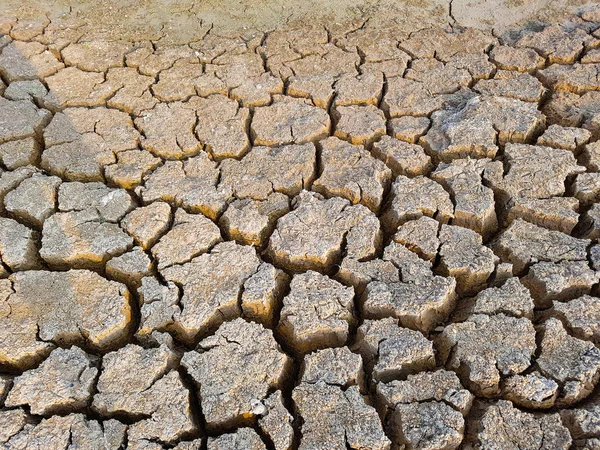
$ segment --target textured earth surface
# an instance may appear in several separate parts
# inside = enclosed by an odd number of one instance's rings
[[[433,3],[421,11],[431,19],[406,28],[395,20],[354,20],[350,14],[326,25],[294,21],[303,8],[291,6],[290,21],[272,28],[275,12],[234,31],[238,18],[186,23],[196,5],[156,30],[156,15],[139,10],[130,18],[121,10],[90,21],[53,1],[43,17],[28,7],[0,13],[0,447],[9,450],[311,450],[488,449],[509,450],[600,449],[600,7],[582,6],[573,14],[556,14],[557,2],[512,3],[500,18],[485,20],[486,6],[456,0],[436,15]],[[537,21],[516,24],[529,7],[539,12]]]

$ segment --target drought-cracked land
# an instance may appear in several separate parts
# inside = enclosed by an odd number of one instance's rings
[[[318,7],[315,1],[285,6],[274,0],[254,4],[174,2],[167,7],[140,1],[127,8],[101,1],[76,8],[58,0],[42,8],[10,0],[0,8],[0,447],[7,450],[389,450],[600,450],[600,5],[546,1],[442,2],[388,2],[351,7],[344,0]]]

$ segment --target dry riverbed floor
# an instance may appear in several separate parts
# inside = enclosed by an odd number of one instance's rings
[[[90,450],[185,450],[600,449],[600,66],[600,8],[587,7],[555,23],[534,21],[509,29],[460,26],[449,7],[452,20],[408,31],[393,22],[346,19],[330,26],[285,24],[265,32],[250,28],[235,33],[201,23],[186,43],[164,31],[131,30],[120,37],[67,15],[37,20],[8,13],[0,17],[0,446],[5,449]]]

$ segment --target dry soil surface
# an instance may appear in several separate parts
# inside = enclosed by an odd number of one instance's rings
[[[93,450],[199,450],[600,449],[600,51],[600,7],[570,2],[343,2],[208,2],[136,3],[128,8],[105,2],[72,6],[61,0],[43,5],[5,0],[0,13],[0,444],[4,449]]]

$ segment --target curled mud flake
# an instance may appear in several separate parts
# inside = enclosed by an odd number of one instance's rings
[[[328,109],[336,92],[333,87],[335,80],[333,76],[325,74],[315,74],[313,75],[303,75],[293,76],[288,79],[287,95],[292,97],[309,99],[318,107],[324,109]]]
[[[418,219],[409,221],[400,226],[393,237],[393,241],[402,244],[425,260],[432,261],[437,256],[440,245],[440,241],[438,237],[438,231],[440,227],[439,222],[427,216],[423,216]]]
[[[539,80],[533,76],[525,73],[520,73],[509,71],[498,71],[495,75],[493,79],[485,80],[481,80],[474,86],[474,90],[480,94],[492,96],[498,96],[515,99],[527,102],[539,103],[547,91]]]
[[[336,94],[335,101],[335,106],[360,105],[377,105],[383,90],[384,80],[382,72],[366,72],[361,75],[343,74],[335,85]]]
[[[596,141],[585,145],[584,149],[582,153],[582,157],[583,161],[587,167],[591,172],[596,172],[600,171],[600,142]]]
[[[363,261],[353,258],[344,258],[335,277],[338,280],[347,285],[351,285],[355,288],[358,295],[361,295],[368,282],[375,281],[396,282],[400,281],[400,274],[398,268],[391,262],[378,259]]]
[[[398,43],[405,33],[401,33],[392,23],[387,24],[379,24],[375,26],[361,26],[360,29],[354,30],[348,33],[346,29],[343,32],[343,36],[335,38],[336,44],[348,51],[357,51],[363,59],[360,69],[362,74],[369,73],[374,73],[378,75],[382,71],[388,79],[397,76],[402,76],[408,65],[411,58],[407,53],[398,48]],[[331,31],[333,27],[329,26],[329,30]]]
[[[600,275],[589,267],[587,261],[562,261],[557,263],[547,262],[540,262],[532,265],[526,277],[522,279],[523,284],[528,287],[538,308],[549,308],[554,300],[564,301],[590,293],[592,286],[599,282]]]
[[[519,410],[508,400],[499,400],[493,403],[476,403],[477,421],[471,424],[476,444],[482,447],[513,448],[548,450],[555,449],[565,450],[571,447],[572,441],[569,431],[563,424],[558,414],[535,414]]]
[[[499,262],[496,267],[496,270],[493,277],[493,280],[491,280],[492,286],[498,286],[503,284],[508,280],[513,277],[513,264],[504,262]]]
[[[121,222],[121,226],[134,238],[136,242],[145,249],[152,247],[164,233],[168,230],[171,216],[171,207],[166,203],[158,201],[149,205],[138,208],[132,211],[125,216]]]
[[[134,247],[133,249],[119,256],[113,258],[108,261],[105,267],[106,276],[129,286],[139,286],[143,277],[150,276],[152,272],[153,263],[149,257],[141,247]]]
[[[59,56],[60,51],[71,43],[80,39],[85,34],[81,27],[85,22],[80,19],[69,17],[62,17],[64,18],[51,20],[43,29],[43,33],[37,35],[35,40],[47,46],[48,48],[54,55]]]
[[[299,353],[305,353],[321,348],[339,346],[344,344],[348,338],[350,324],[354,321],[353,312],[353,304],[354,290],[312,270],[294,277],[291,283],[290,292],[283,300],[283,307],[280,314],[278,329],[290,346]]]
[[[254,275],[253,275],[245,281],[241,298],[241,306],[244,317],[271,327],[275,326],[275,316],[281,305],[281,301],[285,291],[289,283],[289,276],[283,271],[274,267],[268,263],[262,263]]]
[[[2,97],[0,100],[0,126],[0,143],[33,137],[39,134],[50,119],[50,114],[48,110],[38,108],[31,102],[26,100],[16,101],[8,100]]]
[[[225,158],[241,158],[250,148],[250,142],[246,132],[250,122],[250,111],[246,108],[241,108],[237,102],[222,95],[216,95],[203,99],[195,99],[194,103],[197,113],[197,122],[195,128],[196,137],[205,145],[205,150],[217,160]]]
[[[37,339],[38,326],[35,319],[23,313],[21,318],[12,317],[12,305],[9,300],[14,293],[11,282],[4,278],[0,283],[0,322],[2,326],[0,333],[0,365],[4,368],[28,369],[37,365],[47,356],[54,347],[51,343],[43,342]],[[3,379],[3,402],[10,385],[10,380]]]
[[[273,443],[275,450],[289,450],[292,446],[294,438],[294,430],[292,426],[293,417],[289,412],[284,405],[284,399],[281,391],[276,391],[264,400],[264,404],[265,412],[263,416],[258,419],[258,424],[261,430],[270,438]]]
[[[534,301],[528,288],[523,285],[518,277],[512,277],[512,272],[509,277],[500,287],[490,287],[479,292],[476,297],[461,302],[453,314],[454,321],[462,321],[467,319],[471,314],[480,314],[493,315],[502,313],[508,316],[518,317],[524,317],[533,321],[534,315]]]
[[[72,181],[104,181],[104,166],[115,163],[118,152],[136,149],[140,139],[140,134],[134,127],[129,114],[119,111],[102,107],[100,108],[68,108],[61,112],[56,114],[44,132],[44,140],[46,148],[42,154],[41,167],[53,174]]]
[[[9,31],[10,35],[13,39],[27,41],[32,40],[42,34],[44,30],[50,25],[50,21],[47,17],[36,19],[32,18],[30,19],[18,18]]]
[[[547,116],[550,123],[555,123],[567,127],[581,127],[590,131],[594,139],[597,139],[600,134],[600,109],[598,105],[598,100],[600,97],[600,92],[596,91],[589,91],[582,94],[577,94],[563,90],[555,90],[551,97],[543,107],[543,113]]]
[[[382,425],[375,409],[366,403],[357,386],[352,386],[345,390],[337,386],[329,385],[321,381],[314,384],[302,383],[294,389],[292,395],[298,415],[304,419],[301,428],[302,437],[299,449],[306,450],[326,445],[326,449],[343,450],[349,448],[358,448],[372,450],[389,450],[391,443],[384,433]]]
[[[453,57],[460,53],[472,53],[476,54],[485,52],[497,41],[490,32],[470,28],[448,32],[436,27],[432,28],[426,28],[411,34],[409,38],[403,41],[400,45],[401,48],[415,58],[432,58],[436,57],[443,61],[447,61]]]
[[[386,123],[384,113],[373,105],[361,106],[353,105],[351,106],[336,106],[332,114],[335,122],[335,128],[334,135],[351,143],[357,145],[369,145],[378,139],[386,133]]]
[[[443,161],[447,161],[458,158],[470,157],[479,158],[484,157],[493,158],[498,150],[498,144],[529,142],[545,125],[545,116],[537,110],[537,104],[510,98],[484,95],[478,96],[472,96],[455,107],[437,111],[431,116],[432,125],[426,135],[420,138],[420,142],[432,155]]]
[[[596,91],[600,90],[600,83],[598,80],[598,76],[600,69],[600,64],[581,64],[577,63],[573,65],[554,64],[543,70],[539,71],[539,75],[544,84],[551,87],[556,91],[564,91],[577,94],[583,94],[590,91]]]
[[[67,345],[71,344],[86,345],[95,350],[106,350],[122,344],[130,331],[132,316],[129,300],[129,293],[124,286],[116,282],[106,280],[95,273],[85,270],[71,270],[67,272],[30,271],[13,274],[11,278],[13,292],[7,295],[5,303],[8,307],[8,313],[2,317],[4,336],[0,339],[1,345],[2,364],[23,369],[31,368],[52,349],[50,342]]]
[[[211,220],[200,214],[188,214],[183,209],[179,209],[175,212],[174,221],[169,231],[161,237],[159,241],[153,246],[151,252],[157,263],[158,270],[177,264],[181,264],[189,261],[193,258],[208,251],[217,244],[222,241],[221,233],[219,229]]]
[[[87,72],[75,67],[67,67],[59,70],[54,74],[46,78],[45,81],[49,89],[50,98],[47,104],[53,109],[61,109],[67,107],[92,107],[104,105],[109,98],[119,89],[120,85],[105,82],[105,74],[97,72]]]
[[[299,145],[286,145],[274,148],[266,147],[255,147],[240,160],[228,159],[222,161],[219,167],[221,171],[220,186],[229,187],[238,199],[251,198],[258,200],[266,200],[268,196],[274,192],[278,192],[293,197],[308,188],[315,178],[316,156],[315,144],[307,143]]]
[[[478,395],[483,396],[493,396],[499,393],[500,385],[502,378],[524,372],[531,364],[534,353],[536,349],[535,330],[532,323],[528,319],[510,317],[501,313],[493,316],[481,315],[473,315],[464,322],[451,324],[446,327],[438,339],[438,345],[442,359],[447,359],[446,366],[457,371],[462,380],[468,388]]]
[[[285,76],[290,73],[298,75],[303,75],[326,74],[334,77],[338,77],[346,73],[354,75],[357,73],[356,68],[360,63],[360,57],[358,53],[344,51],[332,43],[326,43],[315,47],[317,48],[302,58],[295,58],[289,62],[285,62],[278,71],[279,75]]]
[[[197,350],[186,353],[181,361],[182,365],[198,386],[198,394],[208,429],[217,429],[221,427],[243,424],[254,417],[254,400],[263,401],[271,390],[279,388],[287,374],[290,358],[284,354],[275,340],[271,331],[264,328],[260,325],[246,322],[242,318],[222,325],[215,334],[201,341]]]
[[[426,268],[415,268],[408,265],[406,260],[412,255],[419,261],[419,257],[399,244],[395,244],[406,251],[399,256],[404,260],[405,267],[400,266],[403,282],[395,282],[373,281],[367,284],[362,300],[363,315],[367,318],[374,319],[389,317],[398,318],[401,325],[427,333],[433,329],[436,325],[446,320],[454,306],[456,297],[455,290],[456,283],[455,279],[435,276]]]
[[[380,106],[389,118],[395,118],[403,116],[414,116],[419,117],[430,116],[434,111],[438,111],[445,107],[455,106],[459,104],[467,98],[473,95],[471,92],[463,89],[450,94],[441,94],[437,95],[430,92],[425,84],[418,81],[406,79],[401,77],[394,77],[388,81],[388,89],[384,96]]]
[[[484,184],[484,174],[491,170],[500,170],[503,165],[499,162],[494,162],[485,158],[476,160],[468,159],[458,159],[448,163],[440,163],[436,169],[431,175],[432,179],[444,186],[451,194],[455,208],[452,224],[472,229],[483,236],[487,240],[498,230],[498,221],[495,206],[494,192]]]
[[[153,109],[158,101],[150,92],[150,87],[154,82],[154,78],[149,76],[141,75],[136,69],[128,67],[118,67],[109,69],[106,75],[107,84],[118,88],[117,92],[107,100],[107,106],[138,116],[142,115],[144,111]]]
[[[262,74],[245,79],[235,86],[230,93],[231,97],[245,107],[255,107],[268,105],[272,100],[274,95],[280,95],[284,93],[284,84],[281,78],[275,77],[268,73],[262,73]],[[233,85],[239,82],[233,81]]]
[[[587,443],[587,448],[593,449],[600,440],[600,406],[598,403],[598,398],[594,397],[590,402],[572,409],[565,409],[560,412],[563,422],[568,428],[575,442],[582,446],[582,448],[586,448],[585,444]]]
[[[148,43],[133,50],[125,55],[125,59],[127,67],[132,67],[138,69],[140,73],[148,76],[155,77],[160,73],[173,66],[177,60],[184,60],[188,58],[194,57],[194,51],[187,45],[162,45],[155,49]]]
[[[456,448],[462,443],[465,427],[465,416],[469,413],[474,396],[462,386],[458,378],[454,373],[443,370],[433,372],[424,372],[408,376],[404,381],[393,381],[377,385],[377,397],[382,404],[388,421],[388,431],[396,443],[414,448],[433,449],[445,449]]]
[[[530,72],[544,67],[545,61],[534,49],[524,48],[516,48],[504,45],[500,45],[493,48],[490,53],[490,59],[497,65],[499,69],[522,72]]]
[[[471,295],[476,293],[486,286],[488,280],[494,271],[499,259],[490,249],[482,244],[482,237],[472,230],[452,225],[442,225],[439,236],[441,246],[439,251],[440,257],[439,271],[446,276],[454,277],[457,282],[457,292],[461,295]]]
[[[567,302],[553,301],[553,313],[562,320],[575,337],[596,343],[600,342],[600,299],[587,295],[581,297]]]
[[[0,198],[3,200],[8,193],[18,187],[19,184],[24,180],[41,171],[34,166],[28,165],[23,167],[20,167],[12,171],[6,171],[0,170]],[[0,210],[4,211],[4,202],[0,203]]]
[[[576,154],[578,154],[582,147],[589,142],[591,136],[591,132],[585,129],[573,127],[564,127],[555,124],[548,127],[544,133],[538,138],[537,143],[539,145],[569,150]]]
[[[308,142],[314,142],[328,136],[331,125],[329,115],[320,108],[298,103],[280,102],[270,106],[260,107],[255,110],[250,128],[251,137],[255,145],[279,145],[295,143],[300,144]]]
[[[312,185],[313,190],[329,197],[338,196],[346,198],[354,204],[360,203],[377,213],[382,203],[384,194],[388,189],[392,176],[391,171],[381,162],[371,156],[369,152],[358,146],[347,143],[335,137],[331,137],[321,142],[321,164],[322,170],[320,176]]]
[[[457,69],[462,69],[468,71],[473,80],[489,79],[495,72],[495,66],[489,59],[488,55],[484,53],[456,53],[445,65]]]
[[[53,74],[65,66],[56,57],[53,53],[46,49],[46,47],[38,42],[13,41],[2,48],[2,52],[0,56],[0,73],[5,81],[11,84],[18,81],[29,80],[37,80]]]
[[[289,212],[289,198],[283,194],[276,192],[271,194],[264,200],[254,200],[249,198],[232,201],[219,220],[219,224],[228,239],[234,240],[241,244],[261,246],[265,243],[275,227],[277,219]]]
[[[48,357],[38,368],[27,371],[14,379],[12,388],[6,400],[6,406],[10,407],[28,405],[32,414],[41,415],[51,415],[67,411],[72,412],[84,409],[91,400],[95,381],[98,371],[93,365],[93,358],[77,347],[72,347],[68,350],[60,348],[53,350]]]
[[[94,411],[104,417],[110,417],[120,413],[137,421],[129,427],[128,436],[131,441],[142,440],[157,441],[166,443],[175,442],[183,436],[197,430],[192,418],[189,392],[176,369],[179,359],[174,350],[172,340],[168,335],[157,335],[157,340],[160,346],[146,349],[132,343],[114,352],[109,353],[103,357],[102,368],[92,406]]]
[[[574,197],[578,199],[583,204],[591,204],[600,201],[600,173],[579,173],[576,177],[572,187]]]
[[[74,66],[89,72],[106,72],[109,68],[123,66],[126,53],[132,48],[131,44],[123,41],[91,41],[71,44],[62,50],[61,53],[65,64],[69,66]]]
[[[580,62],[583,64],[596,63],[600,63],[600,49],[594,48],[586,52],[581,58]]]
[[[444,94],[451,94],[462,88],[468,87],[471,81],[471,74],[466,69],[457,67],[451,64],[445,64],[432,58],[420,59],[413,60],[410,68],[405,73],[405,78],[411,80],[417,81],[421,83],[427,91],[435,95]]]
[[[159,103],[151,110],[145,111],[143,115],[135,120],[136,127],[140,130],[144,137],[141,142],[143,148],[157,156],[169,159],[178,159],[196,155],[201,151],[202,145],[194,134],[194,128],[197,120],[196,113],[196,106],[193,101],[186,102]]]
[[[412,177],[419,175],[426,175],[432,167],[430,156],[427,155],[422,147],[413,143],[406,142],[398,136],[399,132],[395,131],[396,138],[388,136],[382,136],[379,141],[373,143],[371,151],[373,155],[385,163],[391,169],[394,176],[402,175]]]
[[[209,159],[207,154],[203,152],[196,156],[183,161],[168,161],[149,175],[145,177],[143,185],[136,188],[136,192],[146,204],[159,200],[165,201],[175,206],[183,206],[187,211],[195,214],[201,213],[213,220],[217,219],[224,211],[232,193],[231,187],[222,185],[218,187],[219,171],[214,162]]]
[[[545,376],[554,380],[561,385],[556,405],[561,407],[569,406],[586,397],[591,393],[600,377],[600,351],[593,343],[570,336],[558,319],[550,318],[540,326],[542,338],[540,346],[541,352],[536,362],[540,372]]]
[[[0,423],[1,427],[0,436],[0,443],[5,445],[10,438],[18,434],[25,427],[26,427],[30,419],[29,415],[23,409],[12,409],[10,410],[6,410],[0,411]]]
[[[60,268],[99,268],[110,258],[124,253],[133,245],[133,239],[124,232],[117,224],[103,221],[97,211],[90,209],[80,211],[64,212],[55,214],[45,221],[42,233],[42,246],[40,250],[40,255],[50,266]]]
[[[66,182],[60,185],[58,192],[58,208],[60,212],[68,212],[95,211],[103,221],[115,223],[122,219],[125,215],[135,207],[134,201],[129,193],[123,189],[110,188],[101,183]]]
[[[378,219],[372,212],[362,205],[351,206],[349,201],[336,197],[324,199],[318,194],[304,191],[294,199],[292,211],[279,219],[276,228],[269,240],[267,251],[274,262],[283,267],[294,271],[311,270],[327,271],[340,259],[345,248],[346,256],[362,260],[370,259],[376,252],[380,245],[382,238]]]
[[[544,261],[557,263],[563,261],[585,261],[587,257],[587,248],[590,243],[588,239],[578,239],[557,231],[550,231],[527,222],[521,219],[517,219],[496,238],[492,246],[493,250],[502,260],[513,264],[515,274],[522,274],[533,262]]]
[[[422,258],[414,250],[410,250],[408,247],[393,240],[384,250],[383,260],[392,264],[398,269],[400,280],[392,280],[395,281],[401,281],[407,283],[413,283],[417,284],[422,283],[429,284],[434,276],[432,270],[432,262]],[[456,282],[451,279],[448,279],[453,290]],[[377,280],[381,282],[386,280]]]
[[[430,216],[442,223],[447,223],[454,215],[454,206],[447,191],[438,183],[423,176],[418,176],[411,179],[401,175],[397,177],[391,187],[391,191],[387,206],[381,218],[383,225],[392,232],[399,226],[410,220],[417,219],[423,216]]]
[[[511,401],[518,406],[531,409],[546,409],[551,408],[554,404],[558,395],[559,385],[554,380],[547,378],[536,372],[525,375],[514,375],[506,380],[503,387],[503,397]]]
[[[515,43],[515,47],[520,48],[531,48],[547,59],[549,63],[568,64],[573,64],[583,51],[585,47],[591,43],[594,39],[582,29],[574,28],[570,31],[557,25],[551,25],[540,31],[535,31],[525,34]]]
[[[139,342],[146,345],[155,345],[157,344],[155,331],[165,332],[163,331],[176,332],[176,319],[181,311],[179,303],[179,291],[177,287],[173,282],[169,282],[165,285],[159,283],[157,279],[149,276],[142,278],[137,291],[140,307],[140,323],[135,335]]]
[[[367,368],[375,380],[385,382],[405,377],[409,374],[435,368],[435,357],[432,342],[425,338],[420,332],[400,327],[397,319],[387,318],[379,320],[365,320],[362,325],[358,328],[355,348],[362,356]]]
[[[417,143],[420,137],[426,133],[430,125],[430,120],[426,117],[402,116],[390,120],[388,124],[393,136],[397,139],[413,144]]]
[[[162,102],[185,101],[196,94],[196,86],[205,84],[208,76],[202,76],[203,67],[196,58],[184,58],[174,62],[171,67],[162,70],[158,76],[158,82],[152,85],[152,93],[154,97]],[[210,77],[212,81],[219,82],[212,86],[214,88],[221,87],[216,91],[219,92],[225,88],[224,83],[214,77]]]
[[[266,446],[262,441],[259,435],[251,428],[241,428],[236,431],[237,432],[225,434],[215,438],[208,438],[207,450],[266,450]]]
[[[48,92],[47,88],[38,80],[25,80],[21,81],[16,81],[10,84],[3,93],[5,98],[12,100],[28,100],[40,106],[50,108],[52,105],[52,97]]]
[[[61,179],[54,176],[47,176],[40,174],[37,174],[25,180],[14,190],[8,193],[4,198],[5,209],[16,217],[30,224],[34,227],[39,229],[43,226],[43,222],[55,212],[55,207],[57,200],[57,194],[58,188],[61,183]]]
[[[9,170],[13,171],[19,168],[29,166],[36,163],[41,153],[40,144],[32,137],[6,142],[0,145],[0,157],[3,165]]]
[[[20,449],[41,447],[53,450],[69,448],[84,448],[92,450],[117,450],[125,444],[126,438],[127,426],[115,420],[109,420],[102,422],[94,420],[87,420],[83,414],[71,414],[67,416],[53,416],[36,424],[28,424],[21,431],[10,438],[5,445],[8,449]]]
[[[362,386],[363,378],[363,368],[361,356],[352,352],[346,347],[340,347],[338,348],[329,348],[321,350],[305,355],[300,370],[300,378],[301,382],[313,384],[323,382],[329,385],[336,385],[342,387],[354,385]]]
[[[39,256],[36,242],[38,241],[38,233],[12,219],[4,218],[0,218],[0,256],[3,264],[13,271],[18,271],[36,269],[41,268],[41,260]]]
[[[505,221],[509,224],[518,218],[522,219],[537,226],[551,230],[559,231],[566,234],[570,234],[579,222],[580,216],[578,212],[579,208],[579,202],[576,198],[570,197],[554,197],[538,199],[534,198],[513,198],[506,203],[506,208],[509,208]]]
[[[253,247],[239,245],[234,242],[225,242],[216,245],[209,253],[205,253],[181,265],[173,265],[160,271],[167,281],[173,282],[180,286],[183,293],[180,303],[182,311],[175,316],[176,330],[178,337],[186,342],[194,342],[197,337],[201,337],[214,330],[223,322],[238,317],[241,313],[239,303],[242,287],[246,280],[255,274],[261,262]]]
[[[159,167],[162,163],[161,159],[144,150],[129,150],[120,152],[116,156],[116,162],[105,166],[104,173],[107,181],[125,189],[134,189],[142,183],[145,176],[153,170]]]

